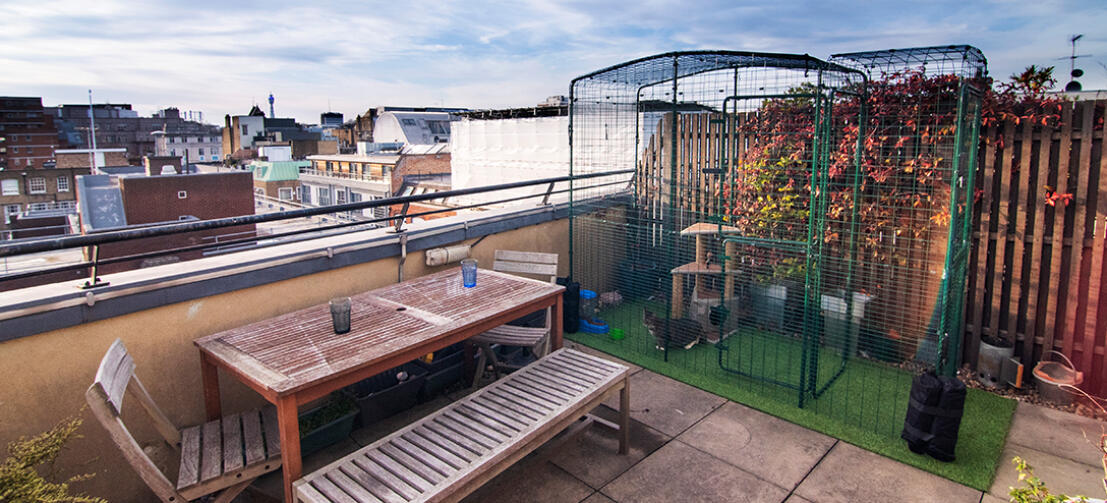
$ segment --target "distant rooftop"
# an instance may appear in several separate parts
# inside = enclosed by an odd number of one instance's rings
[[[481,110],[477,110],[459,113],[457,115],[463,118],[477,120],[486,120],[539,117],[545,117],[568,116],[568,105],[555,105],[553,106],[540,106],[516,108]]]
[[[398,162],[401,156],[397,155],[375,154],[362,155],[356,154],[334,154],[330,155],[311,155],[306,158],[310,160],[349,162],[367,162],[387,164],[394,164]]]
[[[310,161],[254,161],[246,167],[253,171],[254,180],[269,182],[276,181],[291,181],[299,179],[300,168],[305,167],[310,167]]]

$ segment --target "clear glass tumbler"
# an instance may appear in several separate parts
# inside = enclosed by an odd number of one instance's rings
[[[337,335],[349,332],[351,327],[351,299],[347,297],[332,299],[329,303],[334,331]]]
[[[477,279],[477,259],[465,259],[461,261],[461,265],[463,284],[464,287],[469,288],[475,287]]]

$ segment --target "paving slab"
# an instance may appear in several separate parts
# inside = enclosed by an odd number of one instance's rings
[[[901,463],[843,442],[838,442],[796,489],[795,493],[810,501],[824,503],[870,501],[894,501],[903,503],[916,502],[977,503],[981,500],[981,492],[916,468]]]
[[[706,502],[750,502],[779,503],[788,495],[788,491],[675,439],[659,449],[602,489],[603,494],[618,502],[653,503],[679,502],[683,503]]]
[[[303,458],[302,463],[302,474],[308,474],[325,466],[359,449],[361,446],[351,438],[347,437],[339,442]],[[283,473],[280,469],[260,477],[252,486],[259,497],[263,495],[276,500],[283,500]]]
[[[598,491],[593,494],[580,503],[616,503],[615,501],[604,495]]]
[[[366,446],[446,406],[454,402],[451,398],[443,395],[386,418],[380,420],[368,425],[363,425],[351,433],[351,437],[362,446]]]
[[[813,503],[813,502],[793,493],[784,503]]]
[[[642,370],[642,367],[618,358],[597,349],[569,340],[565,340],[563,344],[564,347],[569,348],[602,358],[606,360],[612,361],[629,367],[632,374]]]
[[[1011,428],[1008,434],[1008,442],[1028,447],[1043,452],[1082,463],[1095,465],[1100,463],[1102,453],[1094,446],[1102,434],[1107,433],[1107,423],[1098,420],[1019,401],[1015,412]]]
[[[726,402],[726,399],[680,382],[644,369],[630,377],[631,417],[664,434],[675,437],[700,420],[716,408]],[[617,394],[603,403],[613,409],[618,409],[619,398]]]
[[[537,503],[578,503],[593,494],[594,490],[563,470],[549,462],[525,458],[462,500],[463,503],[517,503],[521,501]]]
[[[1001,498],[994,496],[988,493],[984,493],[982,496],[981,503],[1009,503],[1010,500],[1007,497]]]
[[[599,489],[617,477],[670,440],[670,437],[632,419],[630,423],[630,451],[625,455],[618,454],[618,433],[610,428],[598,425],[594,425],[560,447],[549,457],[550,461],[595,489]],[[605,406],[600,406],[593,413],[602,418],[615,422],[618,416],[617,412]]]
[[[678,437],[681,441],[789,490],[794,489],[837,441],[833,438],[733,402],[727,402]]]
[[[1044,482],[1052,494],[1082,495],[1094,498],[1104,498],[1104,490],[1102,484],[1103,470],[1102,466],[1081,463],[1027,447],[1009,443],[1004,448],[994,482],[987,492],[996,497],[1006,498],[1010,487],[1018,484],[1017,473],[1011,459],[1016,456],[1020,456],[1028,462],[1034,470],[1034,474]]]

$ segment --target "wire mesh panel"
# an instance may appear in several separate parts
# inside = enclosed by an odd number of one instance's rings
[[[809,56],[731,52],[679,52],[635,60],[574,79],[571,88],[571,169],[574,174],[633,168],[636,173],[622,185],[593,180],[574,182],[571,194],[571,274],[596,300],[582,302],[581,331],[569,337],[645,365],[658,365],[683,378],[757,400],[771,399],[805,408],[869,430],[891,433],[901,424],[910,374],[900,368],[905,361],[935,366],[954,343],[938,334],[959,334],[959,303],[966,257],[961,247],[973,181],[961,175],[975,141],[974,110],[961,86],[962,76],[936,63],[947,73],[929,77],[914,53],[895,71],[882,53],[837,57],[829,63]]]

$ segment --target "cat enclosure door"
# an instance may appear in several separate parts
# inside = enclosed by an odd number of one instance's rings
[[[828,225],[827,215],[830,186],[828,159],[832,146],[832,91],[813,87],[809,93],[735,96],[726,99],[722,115],[724,127],[717,160],[725,177],[725,189],[718,192],[718,206],[726,217],[717,223],[717,256],[722,257],[722,285],[715,305],[708,316],[718,334],[719,368],[744,377],[794,390],[800,403],[820,386],[819,366],[838,361],[826,358],[821,348],[836,345],[840,356],[848,342],[822,333],[824,311],[847,312],[851,301],[822,295],[826,233],[841,228],[851,215],[839,215]]]

